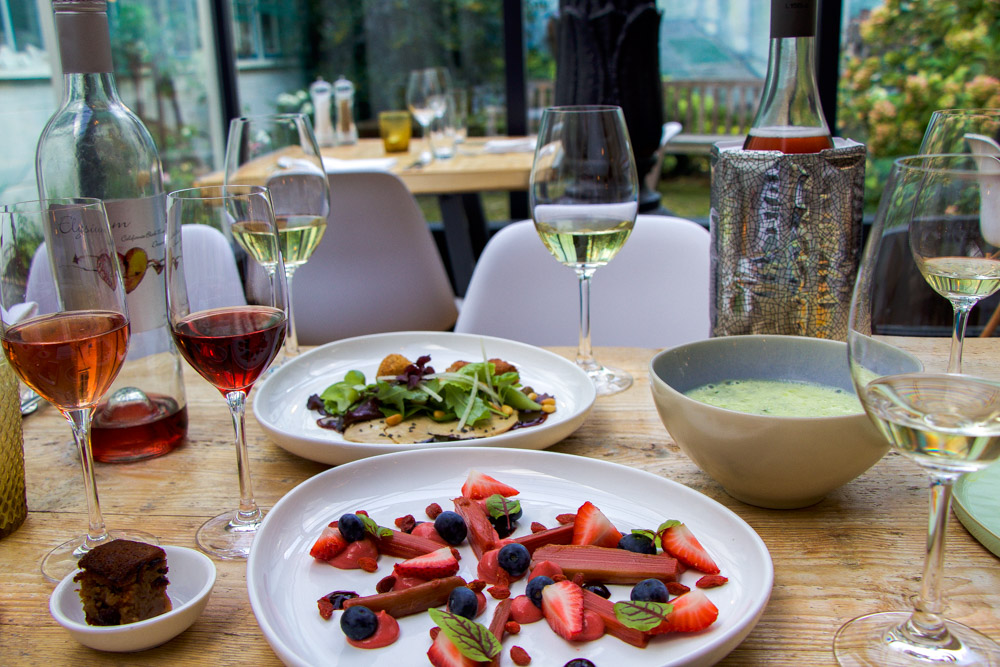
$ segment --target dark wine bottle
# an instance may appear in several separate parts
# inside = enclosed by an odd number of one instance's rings
[[[769,63],[760,104],[744,145],[745,150],[769,150],[787,153],[812,153],[833,147],[831,135],[820,104],[815,72],[815,42],[817,11],[817,0],[771,0]]]
[[[188,421],[180,358],[167,325],[164,280],[166,211],[161,164],[152,137],[140,119],[120,100],[113,72],[106,0],[52,0],[65,86],[62,103],[41,133],[36,152],[36,176],[40,197],[95,197],[104,201],[122,270],[131,329],[129,352],[120,375],[95,411],[92,423],[93,458],[107,462],[139,460],[168,453],[186,437]]]

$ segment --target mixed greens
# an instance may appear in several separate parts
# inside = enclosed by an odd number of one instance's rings
[[[310,398],[309,409],[321,409],[338,422],[333,426],[340,431],[355,423],[398,415],[405,419],[417,416],[426,416],[438,422],[458,421],[457,429],[488,419],[492,414],[503,415],[503,405],[518,411],[538,411],[543,407],[524,392],[517,372],[509,371],[497,375],[495,364],[487,361],[466,364],[457,370],[439,373],[429,366],[430,355],[423,355],[398,375],[377,377],[373,383],[367,383],[365,375],[357,370],[350,370],[343,380],[329,386],[318,395]]]

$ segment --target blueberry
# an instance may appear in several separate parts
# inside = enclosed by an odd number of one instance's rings
[[[563,667],[597,667],[592,661],[584,658],[575,658],[566,663]]]
[[[553,579],[544,575],[540,575],[530,579],[526,587],[525,594],[532,602],[536,607],[541,608],[542,604],[542,590],[544,587],[554,583]]]
[[[452,545],[459,545],[465,540],[468,530],[465,522],[461,515],[452,511],[444,511],[435,518],[434,523],[435,528],[439,535],[448,543]]]
[[[517,522],[513,517],[513,515],[502,515],[499,517],[489,517],[490,522],[501,539],[507,537],[513,533],[517,526]]]
[[[510,543],[501,548],[497,556],[498,565],[506,571],[512,577],[519,577],[525,573],[530,565],[531,557],[526,547],[518,543]]]
[[[365,530],[362,520],[355,514],[351,513],[347,513],[340,517],[338,521],[338,528],[342,536],[349,542],[353,542],[363,539]]]
[[[459,586],[452,590],[448,599],[448,610],[455,614],[470,619],[474,619],[477,614],[479,605],[478,596],[470,589],[464,586]]]
[[[347,600],[359,597],[358,593],[351,591],[345,591],[337,590],[339,591],[334,591],[324,596],[331,604],[333,606],[333,610],[339,610],[343,609],[343,603]]]
[[[649,601],[665,603],[668,601],[668,594],[667,589],[663,582],[657,579],[650,578],[639,582],[633,588],[630,595],[630,599],[634,601]]]
[[[654,542],[649,537],[639,534],[631,533],[623,536],[617,545],[619,549],[637,553],[656,555],[657,551]]]
[[[373,635],[377,628],[378,622],[376,614],[366,607],[358,605],[347,608],[341,618],[340,624],[343,631],[348,638],[357,641],[363,640]]]
[[[582,587],[587,590],[596,594],[605,599],[609,599],[611,594],[608,588],[604,584],[598,583],[585,583]]]

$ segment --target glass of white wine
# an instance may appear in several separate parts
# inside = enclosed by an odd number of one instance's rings
[[[536,229],[544,244],[557,260],[577,272],[580,292],[580,317],[579,344],[576,362],[593,379],[599,395],[609,395],[625,390],[632,384],[632,377],[623,370],[602,366],[592,355],[590,327],[590,291],[592,278],[596,270],[613,259],[629,237],[637,215],[639,186],[634,158],[622,110],[616,106],[569,106],[548,108],[543,111],[530,180],[530,204]]]
[[[921,338],[916,354],[925,369],[918,373],[886,374],[883,363],[890,346],[874,344],[886,331],[880,327],[880,291],[909,265],[898,251],[900,237],[907,238],[913,260],[934,289],[953,302],[974,301],[1000,286],[1000,267],[996,258],[1000,233],[995,185],[1000,182],[1000,162],[992,158],[982,161],[968,155],[929,155],[896,160],[865,249],[854,291],[848,331],[849,358],[854,385],[865,410],[895,451],[919,464],[929,476],[931,493],[929,528],[921,588],[912,611],[879,612],[859,617],[845,624],[835,636],[834,652],[841,665],[973,665],[1000,664],[1000,645],[974,629],[944,617],[944,543],[954,483],[965,473],[982,469],[1000,458],[1000,369],[971,358],[959,371],[955,367],[956,345],[946,335]]]
[[[299,349],[294,322],[292,290],[293,278],[296,269],[306,263],[321,241],[326,229],[330,203],[329,186],[320,151],[309,118],[299,113],[237,117],[231,121],[225,160],[225,184],[263,185],[268,188],[273,206],[288,289],[288,326],[284,348],[285,358],[297,356]],[[272,272],[276,264],[270,263],[268,267]]]

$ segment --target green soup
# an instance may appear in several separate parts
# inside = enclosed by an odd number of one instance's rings
[[[817,417],[840,416],[860,413],[863,409],[854,392],[813,383],[773,380],[727,380],[722,382],[707,384],[684,393],[688,397],[717,407],[751,414],[788,417]]]

